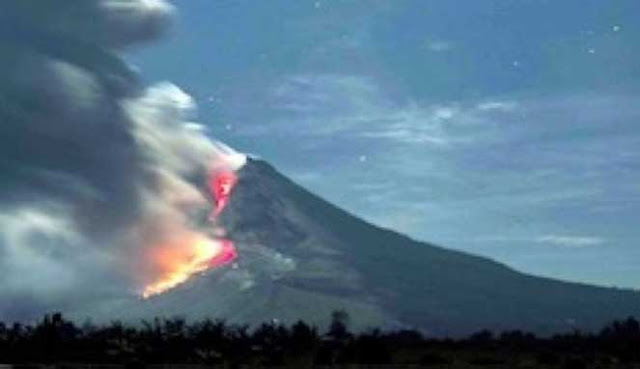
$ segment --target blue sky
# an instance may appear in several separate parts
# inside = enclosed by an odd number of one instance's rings
[[[185,0],[175,2],[181,15],[170,39],[129,56],[149,80],[171,80],[193,95],[200,105],[199,120],[208,125],[213,135],[236,148],[265,158],[286,174],[323,197],[372,222],[438,244],[491,257],[528,273],[599,284],[638,288],[640,201],[640,26],[636,19],[640,6],[636,0],[485,0],[481,1],[421,0],[272,0]]]

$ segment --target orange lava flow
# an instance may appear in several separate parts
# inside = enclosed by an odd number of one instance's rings
[[[209,269],[219,267],[230,263],[237,258],[237,252],[232,241],[217,237],[211,237],[201,232],[182,230],[172,236],[170,240],[166,240],[152,249],[150,257],[153,268],[159,275],[153,283],[147,285],[142,292],[142,297],[146,298],[163,293],[185,282],[190,278]],[[208,181],[208,188],[214,203],[213,209],[209,218],[213,222],[217,216],[221,213],[227,204],[232,190],[237,181],[237,176],[233,172],[219,171],[210,174]],[[219,233],[224,235],[224,230],[220,229]]]
[[[202,272],[211,267],[211,261],[223,255],[224,243],[207,237],[198,233],[194,233],[186,237],[178,244],[162,245],[156,248],[152,256],[154,265],[162,271],[162,274],[158,280],[150,285],[146,286],[142,294],[143,298],[147,298],[164,292],[185,282],[192,276]],[[184,241],[184,245],[180,244]]]

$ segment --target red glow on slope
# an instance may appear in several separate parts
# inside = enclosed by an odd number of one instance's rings
[[[170,240],[166,243],[156,246],[150,256],[155,267],[161,272],[159,278],[153,283],[146,286],[142,294],[144,298],[163,293],[185,282],[194,275],[201,273],[213,266],[218,266],[233,260],[226,256],[229,252],[227,242],[211,239],[201,234],[193,232],[181,235],[174,240]],[[212,264],[212,260],[220,260],[217,265]]]
[[[237,252],[233,244],[230,240],[221,240],[220,243],[221,249],[218,254],[209,261],[209,267],[216,267],[224,265],[229,263],[233,261],[237,258]]]
[[[228,202],[229,197],[237,181],[237,176],[232,171],[223,171],[221,172],[216,172],[211,174],[208,180],[208,184],[211,195],[215,201],[215,206],[211,216],[213,218],[217,217],[221,213]]]
[[[214,200],[214,208],[210,216],[210,221],[215,221],[215,218],[221,214],[228,202],[232,191],[238,180],[236,174],[231,171],[216,171],[211,173],[208,180],[209,190]],[[237,252],[232,241],[225,239],[220,239],[221,251],[209,261],[209,267],[217,267],[228,264],[237,258]],[[225,234],[224,229],[220,229],[220,233]]]
[[[215,227],[212,236],[197,232],[175,233],[171,240],[155,247],[151,259],[156,268],[162,271],[160,277],[150,284],[146,286],[142,294],[144,298],[163,293],[185,282],[193,276],[204,272],[209,269],[224,266],[234,261],[237,257],[237,252],[232,241],[223,238],[226,232],[221,228]],[[209,219],[213,223],[228,203],[233,188],[237,182],[237,176],[231,171],[212,171],[207,181],[209,191],[214,203]]]

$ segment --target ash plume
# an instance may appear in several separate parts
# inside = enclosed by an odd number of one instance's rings
[[[163,83],[147,88],[118,54],[125,49],[160,37],[171,24],[174,9],[163,0],[5,0],[0,7],[0,106],[0,261],[3,274],[0,283],[0,318],[23,319],[50,309],[74,309],[89,303],[135,294],[160,272],[145,259],[149,249],[181,234],[204,232],[191,215],[210,210],[210,202],[200,189],[200,180],[213,166],[233,170],[243,165],[245,156],[207,137],[202,126],[189,121],[195,108],[193,100],[174,85]]]

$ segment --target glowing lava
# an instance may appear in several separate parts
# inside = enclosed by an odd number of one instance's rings
[[[217,217],[222,211],[228,202],[231,192],[237,181],[237,176],[232,171],[224,171],[216,173],[212,173],[209,178],[208,183],[211,194],[215,202],[215,206],[211,215],[211,219]]]
[[[160,245],[156,248],[152,256],[153,262],[163,272],[158,281],[147,286],[142,293],[143,298],[147,298],[154,295],[162,293],[185,282],[192,276],[202,272],[213,266],[212,261],[223,257],[225,253],[226,242],[210,239],[205,236],[198,233],[194,233],[186,236],[180,242],[173,244]],[[233,260],[226,258],[226,262]]]
[[[209,267],[218,267],[229,263],[236,259],[237,255],[237,252],[231,241],[227,240],[219,240],[221,249],[214,257],[209,260]]]
[[[174,233],[169,239],[153,248],[150,256],[154,270],[159,271],[159,275],[154,282],[146,286],[142,294],[143,298],[148,298],[154,295],[163,293],[185,282],[191,277],[207,270],[228,264],[237,258],[237,252],[232,241],[222,238],[224,234],[224,229],[213,227],[215,236],[209,236],[201,232],[183,230]],[[213,209],[209,217],[210,222],[214,222],[216,217],[223,211],[228,202],[232,191],[237,181],[237,176],[231,171],[216,171],[209,174],[207,182],[211,197],[214,202]]]

